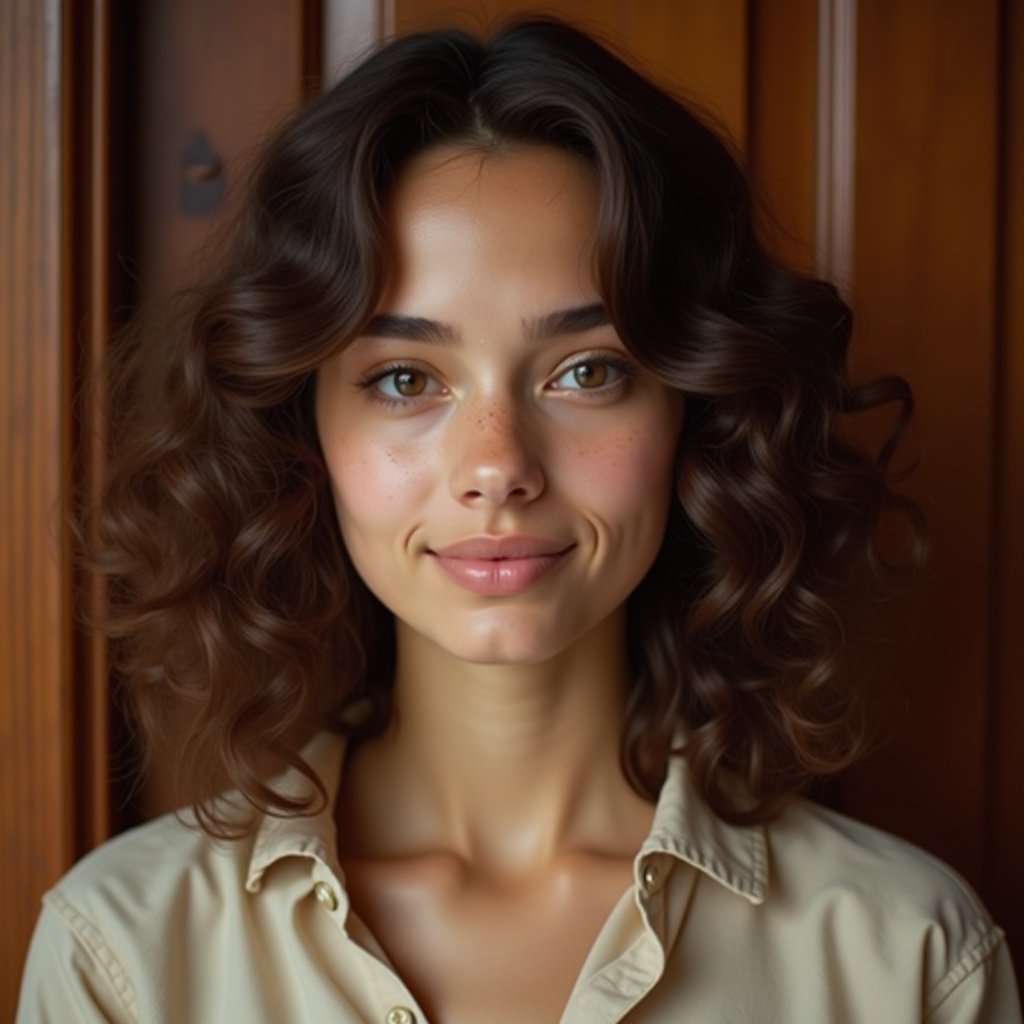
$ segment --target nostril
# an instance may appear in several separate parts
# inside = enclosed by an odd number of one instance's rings
[[[508,501],[527,503],[544,489],[543,471],[536,455],[520,438],[515,444],[498,445],[478,445],[470,430],[470,441],[452,451],[451,491],[457,500],[472,504],[491,503],[501,504]]]
[[[507,489],[497,489],[493,492],[479,489],[468,489],[463,492],[463,500],[475,502],[484,500],[515,501],[528,499],[530,494],[529,489],[523,486],[517,486]]]

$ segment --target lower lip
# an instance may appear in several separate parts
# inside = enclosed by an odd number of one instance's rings
[[[551,573],[562,561],[568,551],[549,555],[502,559],[472,559],[454,558],[434,555],[435,560],[443,573],[466,590],[485,596],[506,596],[521,593]]]

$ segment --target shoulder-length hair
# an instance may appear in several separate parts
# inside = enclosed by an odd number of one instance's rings
[[[842,606],[863,566],[879,563],[875,535],[886,510],[903,510],[917,532],[917,508],[891,491],[887,464],[912,402],[905,382],[891,377],[855,387],[846,376],[851,314],[831,285],[796,273],[771,258],[754,235],[750,189],[728,146],[693,113],[591,39],[557,20],[512,22],[486,42],[454,29],[404,37],[382,48],[288,123],[261,158],[229,249],[212,279],[196,290],[177,329],[140,329],[121,343],[115,363],[115,453],[93,562],[111,581],[110,623],[120,672],[152,750],[162,741],[206,829],[222,833],[228,825],[210,798],[227,782],[259,809],[281,814],[308,813],[312,804],[274,789],[267,766],[286,762],[313,776],[298,754],[301,736],[324,726],[364,737],[387,722],[393,647],[392,622],[355,573],[340,539],[311,407],[317,368],[362,330],[378,304],[388,267],[385,226],[390,186],[409,157],[432,146],[474,147],[488,152],[536,143],[571,152],[592,168],[601,188],[595,269],[611,321],[630,350],[665,383],[685,394],[687,411],[669,527],[657,561],[630,601],[630,653],[633,676],[621,741],[623,771],[638,791],[653,798],[679,735],[699,790],[718,815],[733,821],[767,820],[809,779],[847,765],[857,738],[843,671]],[[895,430],[877,459],[854,449],[836,430],[840,416],[893,401],[902,405]]]

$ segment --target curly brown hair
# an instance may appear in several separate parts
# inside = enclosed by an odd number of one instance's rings
[[[709,806],[729,821],[767,820],[810,779],[848,764],[859,735],[845,678],[842,614],[865,565],[879,564],[877,529],[888,510],[902,511],[919,537],[920,512],[890,489],[889,460],[912,406],[908,386],[893,376],[854,386],[846,376],[851,313],[831,285],[799,274],[770,258],[754,234],[750,190],[731,150],[700,118],[581,32],[551,19],[511,23],[485,42],[456,29],[404,37],[382,48],[289,123],[262,156],[230,247],[210,280],[192,291],[180,322],[135,329],[114,348],[114,456],[92,564],[111,581],[110,631],[119,668],[151,750],[163,743],[206,830],[223,835],[229,823],[211,798],[229,782],[256,808],[281,814],[309,813],[311,803],[274,789],[269,769],[287,762],[314,778],[298,752],[304,735],[325,726],[362,738],[388,722],[393,623],[351,567],[339,533],[313,417],[315,371],[364,327],[380,299],[389,259],[384,243],[389,187],[411,155],[440,144],[491,149],[535,142],[577,154],[600,181],[597,276],[614,327],[640,361],[688,399],[676,494],[661,553],[630,601],[630,656],[634,676],[620,744],[623,768],[636,790],[653,798],[681,727],[691,771]],[[840,417],[892,401],[900,406],[893,432],[877,458],[863,453],[839,436]]]

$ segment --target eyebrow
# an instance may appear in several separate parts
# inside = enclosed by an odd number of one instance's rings
[[[389,314],[379,314],[372,317],[360,334],[365,337],[380,337],[437,344],[450,346],[458,343],[459,337],[458,331],[450,325],[426,318]],[[603,304],[595,303],[553,312],[533,319],[523,320],[523,327],[530,341],[540,341],[564,335],[582,332],[610,323],[610,316]]]
[[[611,323],[607,309],[601,304],[596,303],[549,313],[532,321],[523,321],[527,334],[531,340],[542,340],[585,331]]]
[[[452,345],[458,341],[457,332],[449,325],[425,318],[386,314],[374,315],[361,332],[362,337],[383,337],[404,340],[418,341],[446,345]]]

